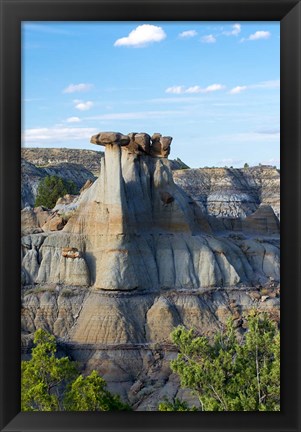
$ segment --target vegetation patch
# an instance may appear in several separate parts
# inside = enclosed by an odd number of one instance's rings
[[[38,187],[37,196],[35,202],[35,207],[43,206],[51,210],[55,205],[58,199],[58,198],[62,197],[67,194],[73,194],[73,195],[78,193],[78,188],[74,182],[70,180],[65,180],[57,176],[47,176],[41,180]]]

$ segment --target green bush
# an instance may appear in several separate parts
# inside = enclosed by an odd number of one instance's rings
[[[41,180],[38,187],[37,196],[35,202],[35,207],[39,206],[43,206],[47,208],[52,209],[55,205],[58,199],[58,198],[62,197],[67,194],[78,194],[78,188],[75,183],[71,180],[65,180],[59,177],[55,176],[47,176]]]
[[[171,362],[171,369],[179,375],[182,387],[191,389],[192,393],[199,399],[201,411],[280,411],[280,334],[276,325],[264,314],[253,312],[247,318],[247,330],[242,342],[238,337],[232,322],[229,321],[226,330],[217,334],[213,342],[204,336],[199,336],[192,330],[188,330],[181,326],[177,327],[172,333],[172,339],[179,351],[177,358]],[[178,400],[176,404],[163,402],[159,406],[159,410],[170,411],[186,410],[184,405]]]
[[[32,350],[32,356],[30,361],[22,361],[21,366],[21,411],[91,411],[130,410],[129,406],[122,403],[119,396],[111,394],[106,388],[106,383],[102,377],[100,377],[96,371],[92,371],[90,375],[84,377],[80,374],[76,363],[72,361],[67,357],[57,358],[56,353],[57,348],[56,345],[55,337],[44,330],[40,329],[35,332],[34,341],[35,346]]]
[[[184,401],[179,400],[181,399],[175,398],[176,399],[172,402],[168,401],[167,399],[160,403],[159,406],[159,411],[197,411],[197,408],[195,407],[189,408],[188,404]]]

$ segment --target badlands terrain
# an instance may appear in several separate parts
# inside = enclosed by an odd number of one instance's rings
[[[55,149],[22,149],[22,237],[21,242],[22,276],[22,351],[25,359],[30,355],[35,329],[42,328],[56,335],[61,352],[80,362],[84,373],[96,369],[106,380],[111,391],[117,393],[136,410],[156,410],[158,403],[165,397],[180,397],[192,403],[193,398],[189,391],[180,389],[178,378],[169,368],[169,363],[177,354],[170,340],[170,333],[175,326],[182,324],[210,337],[223,327],[231,315],[238,333],[244,333],[244,313],[255,308],[267,312],[274,320],[279,321],[280,283],[280,171],[266,165],[239,169],[227,168],[211,168],[189,169],[181,160],[168,160],[172,138],[157,134],[133,133],[126,135],[105,131],[92,137],[91,143],[101,147],[102,151]],[[73,180],[81,191],[79,195],[61,197],[53,209],[33,208],[39,180],[49,174]]]

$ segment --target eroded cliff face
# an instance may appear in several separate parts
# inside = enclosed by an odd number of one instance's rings
[[[45,328],[57,336],[63,349],[81,362],[86,371],[97,369],[108,382],[111,389],[118,392],[137,409],[156,409],[158,401],[165,395],[174,396],[179,392],[179,383],[168,367],[169,361],[175,354],[169,338],[171,330],[180,323],[195,328],[204,334],[213,335],[231,315],[235,320],[238,331],[243,331],[243,312],[255,307],[266,310],[279,319],[279,227],[275,221],[276,217],[271,207],[258,209],[247,218],[253,218],[249,225],[238,230],[216,228],[213,218],[181,188],[175,184],[167,158],[172,138],[159,135],[101,133],[91,138],[93,143],[105,146],[105,156],[102,160],[99,178],[79,196],[76,209],[61,231],[30,234],[22,238],[22,267],[23,287],[22,316],[23,340],[26,351],[32,333],[39,327]]]
[[[100,163],[104,153],[100,151],[86,150],[82,149],[52,148],[21,148],[21,157],[28,162],[38,167],[46,168],[49,167],[54,167],[61,164],[80,165],[97,177],[99,175]]]
[[[219,218],[243,218],[252,214],[262,205],[266,205],[271,207],[279,220],[280,218],[280,174],[279,170],[270,166],[258,166],[238,169],[224,168],[205,168],[174,171],[174,181],[178,185],[198,203],[203,210],[209,215]]]
[[[253,308],[267,312],[274,320],[279,321],[279,289],[271,288],[262,290],[254,288],[243,289],[239,288],[196,290],[171,290],[154,293],[147,293],[96,291],[72,286],[67,287],[53,284],[50,284],[24,290],[22,306],[23,349],[25,354],[31,346],[31,335],[37,328],[43,328],[56,335],[60,349],[83,365],[84,371],[88,373],[94,369],[98,370],[107,382],[110,390],[118,393],[137,410],[156,410],[158,403],[165,397],[185,397],[188,401],[193,399],[189,392],[181,390],[176,375],[170,372],[169,363],[177,354],[169,338],[170,333],[176,325],[183,324],[189,328],[194,328],[204,335],[212,336],[225,325],[227,318],[232,316],[238,332],[242,333],[244,328],[243,314]]]

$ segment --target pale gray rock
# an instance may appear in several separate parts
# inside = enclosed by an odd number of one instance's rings
[[[30,277],[30,279],[29,279],[31,283],[35,282],[39,271],[38,252],[38,251],[34,249],[29,249],[31,250],[28,250],[22,261],[22,266]]]
[[[276,168],[269,166],[259,166],[256,167],[236,169],[230,168],[215,168],[181,169],[173,172],[174,180],[188,194],[192,197],[209,216],[214,216],[220,219],[221,223],[220,227],[225,229],[224,224],[230,218],[238,219],[247,217],[255,212],[259,208],[260,204],[268,205],[272,208],[277,218],[280,219],[280,172]]]

